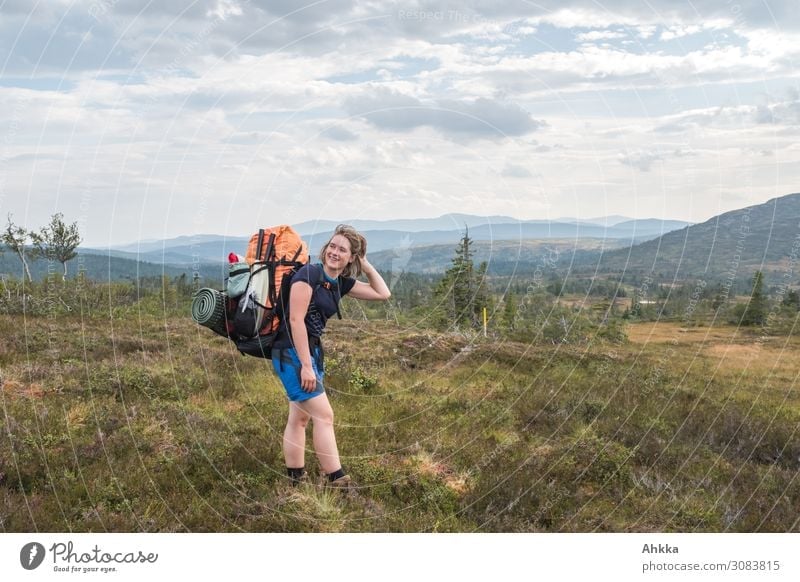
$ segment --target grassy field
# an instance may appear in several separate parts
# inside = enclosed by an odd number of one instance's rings
[[[800,395],[797,389],[800,346],[795,338],[747,335],[733,328],[685,328],[665,322],[628,325],[628,343],[547,346],[446,334],[381,322],[333,321],[327,342],[326,364],[342,459],[361,487],[357,496],[345,499],[311,484],[294,490],[286,482],[280,446],[287,405],[269,362],[240,356],[229,343],[183,317],[156,317],[131,309],[95,317],[28,318],[3,316],[0,322],[1,441],[0,450],[0,528],[4,531],[582,531],[800,531]],[[315,473],[318,463],[309,453],[306,466]]]

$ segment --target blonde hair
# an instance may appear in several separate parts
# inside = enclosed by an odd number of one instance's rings
[[[362,274],[361,258],[366,255],[367,242],[364,236],[359,233],[354,227],[344,224],[340,224],[320,251],[319,258],[324,264],[325,258],[325,252],[333,237],[340,235],[345,237],[350,242],[350,249],[354,259],[352,262],[347,265],[340,276],[356,278]]]

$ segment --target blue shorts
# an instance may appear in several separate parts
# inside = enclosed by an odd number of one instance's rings
[[[324,375],[324,369],[322,359],[322,352],[320,346],[311,347],[312,365],[317,379],[315,391],[307,392],[301,386],[300,376],[301,364],[295,349],[290,347],[273,349],[272,354],[273,366],[285,389],[290,401],[302,402],[320,395],[324,393],[324,387],[322,382]]]

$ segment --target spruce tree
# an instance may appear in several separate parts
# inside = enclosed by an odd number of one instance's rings
[[[473,304],[474,308],[474,313],[481,327],[483,324],[483,313],[484,307],[489,314],[493,311],[492,298],[488,288],[487,271],[488,265],[486,261],[482,261],[475,275],[475,292]]]
[[[764,278],[761,270],[754,272],[751,295],[748,303],[741,320],[741,325],[762,325],[766,322],[768,309],[767,306],[767,299],[763,291],[764,283]]]
[[[471,247],[472,243],[467,228],[456,250],[456,255],[453,260],[453,265],[450,270],[453,278],[453,296],[454,318],[457,325],[473,326],[474,322],[474,267],[472,259],[473,253]]]
[[[507,332],[511,332],[515,330],[518,307],[516,297],[512,292],[508,292],[505,297],[504,301],[502,317],[502,327]]]
[[[460,241],[453,258],[451,267],[447,270],[437,286],[434,295],[437,300],[438,312],[435,317],[440,325],[452,325],[457,328],[462,326],[473,327],[477,321],[475,317],[475,298],[476,284],[474,274],[472,243],[466,228],[464,235]]]
[[[795,290],[789,290],[786,295],[783,301],[784,305],[794,308],[796,310],[800,310],[800,294]]]

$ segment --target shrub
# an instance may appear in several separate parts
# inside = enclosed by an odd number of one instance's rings
[[[366,372],[360,367],[356,367],[350,374],[349,383],[350,387],[361,392],[369,392],[377,386],[378,382],[376,378]]]

